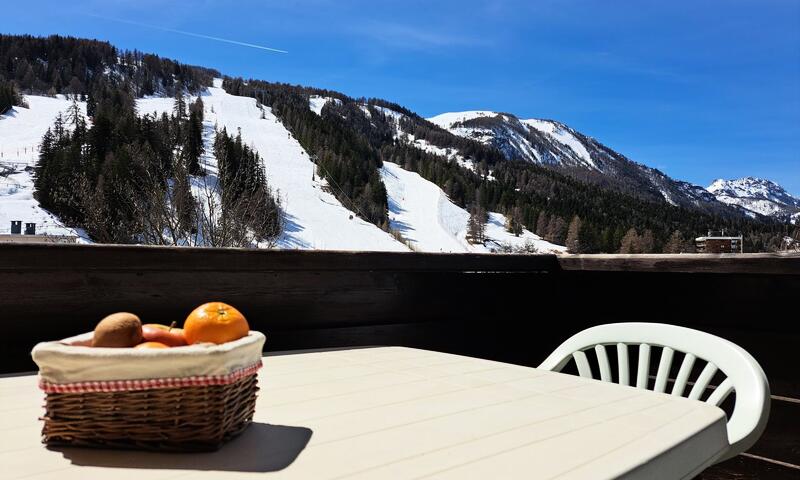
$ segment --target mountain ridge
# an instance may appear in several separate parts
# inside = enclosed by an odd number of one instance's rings
[[[459,136],[473,139],[495,147],[509,160],[520,160],[548,166],[583,180],[637,195],[647,200],[664,201],[672,205],[698,209],[715,214],[737,216],[742,214],[740,210],[718,200],[703,187],[672,178],[655,168],[632,160],[603,144],[595,138],[585,135],[561,122],[549,119],[521,119],[510,113],[487,111],[467,111],[463,112],[447,112],[427,119]]]
[[[800,198],[794,196],[787,192],[782,186],[771,180],[750,176],[727,180],[720,178],[713,181],[707,188],[719,201],[731,205],[735,205],[757,214],[768,216],[784,221],[789,221],[800,213]]]

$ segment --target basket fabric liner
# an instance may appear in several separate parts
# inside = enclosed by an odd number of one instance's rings
[[[231,383],[256,372],[261,365],[262,349],[266,339],[262,333],[251,330],[247,336],[235,341],[217,345],[208,343],[161,349],[108,348],[74,345],[92,339],[92,332],[58,341],[38,343],[33,349],[32,356],[39,368],[40,385],[46,392],[59,393],[70,393],[171,388],[185,386],[223,385]]]
[[[260,361],[252,365],[235,371],[227,375],[196,376],[173,378],[164,378],[137,380],[124,380],[79,382],[60,384],[40,380],[39,387],[47,393],[77,393],[110,392],[144,390],[219,385],[227,385],[235,382],[246,376],[256,373],[263,365]]]

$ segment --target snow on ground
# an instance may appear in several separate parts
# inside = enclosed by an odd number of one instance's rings
[[[23,171],[4,177],[0,177],[0,234],[10,234],[11,221],[21,221],[24,227],[24,223],[36,223],[36,233],[40,235],[61,235],[78,237],[78,241],[82,243],[87,242],[88,238],[84,232],[79,229],[75,229],[64,226],[55,215],[40,207],[38,201],[33,198],[33,184],[32,171]]]
[[[386,116],[388,121],[394,123],[396,131],[400,131],[399,122],[404,116],[404,114],[383,106],[373,105],[373,109],[374,108]]]
[[[521,120],[522,123],[538,130],[550,136],[559,143],[566,146],[572,151],[591,168],[598,169],[597,165],[595,164],[583,143],[570,132],[557,123],[549,121],[536,119],[528,119],[526,120]]]
[[[499,213],[489,212],[489,220],[486,226],[485,235],[487,239],[485,246],[488,251],[496,250],[502,246],[509,246],[513,248],[526,248],[526,253],[547,253],[562,254],[566,253],[566,247],[561,245],[554,244],[543,239],[537,235],[525,229],[518,237],[514,235],[505,229],[506,221],[506,217]]]
[[[443,113],[427,119],[429,121],[445,129],[450,129],[454,124],[482,117],[494,117],[500,114],[493,111],[463,111],[461,112],[451,112]]]
[[[150,96],[143,98],[136,99],[136,108],[138,115],[142,116],[147,115],[154,115],[159,118],[163,113],[172,114],[174,107],[174,98],[168,97],[163,97]],[[195,98],[187,99],[187,101],[195,101]]]
[[[42,137],[47,129],[52,126],[57,115],[66,111],[72,102],[60,95],[55,98],[36,96],[25,96],[29,108],[16,107],[9,112],[0,116],[0,171],[11,172],[5,176],[0,176],[0,234],[10,233],[11,220],[18,220],[24,223],[36,223],[36,234],[76,236],[81,243],[89,240],[82,230],[65,227],[54,215],[42,208],[33,197],[34,189],[32,171],[38,159],[38,147]],[[80,107],[85,114],[85,104],[79,101]]]
[[[454,253],[470,251],[464,238],[469,214],[448,200],[442,190],[436,185],[424,179],[416,173],[407,171],[395,164],[385,161],[381,170],[381,176],[387,191],[389,207],[389,215],[391,228],[399,232],[406,241],[417,251]]]
[[[340,99],[329,97],[323,97],[315,95],[309,97],[309,103],[310,109],[318,115],[322,115],[321,114],[322,109],[328,102],[333,101],[337,103],[341,103]]]
[[[505,218],[502,214],[491,212],[486,227],[487,242],[483,245],[471,245],[466,240],[467,227],[469,213],[449,200],[444,192],[435,184],[423,178],[419,174],[405,170],[395,163],[385,162],[380,172],[388,194],[390,224],[416,251],[453,253],[476,252],[485,253],[500,249],[504,245],[514,247],[532,246],[542,253],[563,253],[565,248],[545,241],[536,235],[526,230],[518,237],[505,230]]]
[[[33,166],[38,159],[38,146],[46,130],[52,126],[57,115],[66,111],[72,102],[61,95],[54,98],[39,96],[24,96],[29,108],[15,107],[9,112],[0,116],[0,161],[7,162],[24,162]],[[85,102],[79,102],[80,106],[85,115]]]
[[[229,95],[221,87],[221,80],[215,80],[215,85],[203,94],[207,126],[225,127],[230,135],[236,135],[240,128],[243,141],[259,152],[265,164],[268,182],[281,198],[286,218],[285,232],[276,245],[280,248],[297,249],[387,251],[408,251],[407,247],[374,225],[359,218],[342,206],[334,196],[322,189],[329,185],[315,174],[315,166],[301,146],[267,107],[260,109],[252,98]],[[140,113],[155,111],[171,111],[173,99],[139,99],[138,108]]]
[[[719,201],[729,205],[740,206],[750,211],[767,216],[777,215],[785,212],[786,207],[785,206],[769,200],[752,198],[745,198],[723,195],[717,195],[716,197]]]

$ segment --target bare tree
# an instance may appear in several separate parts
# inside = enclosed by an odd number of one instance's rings
[[[193,231],[195,231],[196,205],[190,189],[190,181],[183,162],[178,162],[175,167],[175,178],[163,180],[156,173],[148,172],[140,181],[140,194],[133,197],[133,210],[140,223],[141,240],[144,244],[181,246],[192,245]]]
[[[277,196],[275,202],[260,202],[259,198],[272,193],[259,187],[249,195],[238,194],[232,189],[222,188],[216,175],[208,175],[201,178],[201,184],[195,193],[197,228],[193,243],[198,246],[221,247],[252,247],[265,246],[269,248],[274,247],[284,226],[284,219]]]

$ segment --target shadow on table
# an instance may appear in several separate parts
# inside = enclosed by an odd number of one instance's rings
[[[292,464],[306,446],[314,431],[305,427],[287,426],[253,422],[241,435],[214,452],[184,453],[161,453],[157,452],[110,450],[66,447],[52,447],[75,465],[103,467],[157,469],[178,469],[220,471],[269,472],[282,470]]]

